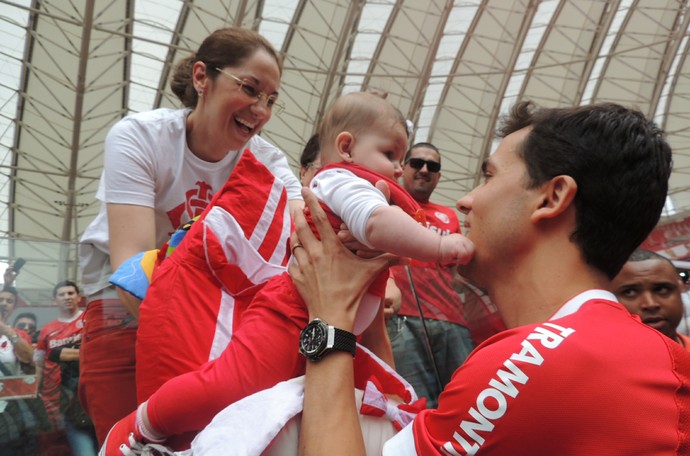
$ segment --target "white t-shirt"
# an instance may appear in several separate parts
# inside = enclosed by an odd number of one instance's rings
[[[311,191],[336,215],[345,223],[355,239],[371,248],[375,248],[368,240],[366,236],[366,228],[369,218],[377,208],[390,206],[384,196],[375,186],[365,179],[359,177],[347,169],[334,168],[322,171],[316,174],[310,184]],[[357,313],[353,329],[354,334],[359,335],[370,325],[377,313],[380,306],[381,298],[371,293],[365,293]]]
[[[0,335],[0,363],[3,363],[8,370],[14,375],[16,375],[18,371],[18,359],[16,356],[14,349],[14,345],[6,335]],[[0,377],[3,375],[0,371]]]
[[[366,225],[371,215],[377,208],[389,205],[383,194],[368,181],[357,176],[347,169],[335,168],[322,171],[316,174],[310,184],[310,188],[318,199],[326,204],[336,215],[342,219],[355,239],[373,249],[366,237]]]
[[[86,229],[81,239],[80,250],[80,263],[85,294],[90,295],[109,286],[108,280],[111,273],[109,254],[109,242],[106,203],[129,204],[154,208],[155,212],[156,234],[156,245],[161,246],[175,229],[202,212],[212,198],[213,194],[222,187],[230,175],[244,149],[250,149],[257,159],[285,184],[289,199],[301,199],[300,191],[301,185],[290,168],[284,154],[274,146],[258,136],[253,136],[242,149],[230,152],[219,162],[208,162],[200,159],[188,148],[186,137],[186,119],[191,109],[159,109],[128,116],[116,123],[109,132],[105,141],[104,167],[96,196],[102,203],[98,215]]]

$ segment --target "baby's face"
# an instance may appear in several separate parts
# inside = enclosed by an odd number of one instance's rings
[[[407,133],[403,125],[396,124],[391,128],[373,128],[366,132],[358,134],[355,139],[354,146],[351,152],[351,156],[354,163],[372,170],[392,179],[397,180],[402,174],[402,161],[406,152],[407,146]]]

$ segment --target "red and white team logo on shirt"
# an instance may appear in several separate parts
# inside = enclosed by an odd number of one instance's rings
[[[212,187],[204,181],[196,181],[196,187],[185,192],[186,197],[184,202],[171,210],[167,212],[170,221],[173,228],[176,229],[189,220],[201,214],[213,198]]]
[[[449,224],[450,223],[450,219],[447,214],[444,213],[439,211],[436,211],[434,215],[435,215],[436,218],[445,224]]]

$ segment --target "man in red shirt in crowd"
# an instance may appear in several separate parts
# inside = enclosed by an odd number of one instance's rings
[[[452,375],[478,343],[504,327],[498,314],[491,316],[488,310],[471,322],[467,322],[461,297],[454,288],[455,268],[434,263],[414,262],[410,265],[391,267],[391,273],[402,296],[400,310],[388,320],[387,327],[392,347],[397,372],[413,385],[418,396],[427,398],[427,407],[436,407],[438,396],[449,381]],[[442,235],[461,232],[460,222],[454,209],[429,201],[441,177],[441,153],[432,143],[420,142],[412,146],[405,155],[402,179],[402,186],[418,202],[425,214],[427,228]],[[472,295],[473,302],[480,303],[480,299]]]
[[[683,285],[673,264],[669,259],[657,253],[639,248],[630,257],[612,283],[612,290],[622,304],[633,314],[638,315],[644,323],[656,329],[666,336],[682,345],[686,350],[690,351],[690,338],[677,332],[677,328],[684,314],[684,308],[681,296]]]
[[[83,325],[83,312],[79,307],[81,296],[75,282],[65,280],[58,283],[53,290],[53,302],[58,308],[60,316],[43,327],[40,332],[34,357],[41,394],[45,407],[55,429],[64,430],[74,453],[83,456],[97,454],[97,444],[92,423],[84,413],[76,394],[79,375],[79,359]]]

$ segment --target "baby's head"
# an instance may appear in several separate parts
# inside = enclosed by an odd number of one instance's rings
[[[345,95],[338,98],[326,114],[319,129],[320,152],[322,165],[335,162],[351,162],[365,167],[393,179],[397,179],[402,173],[401,163],[407,148],[408,138],[406,122],[401,112],[382,98],[370,93],[358,92]]]

